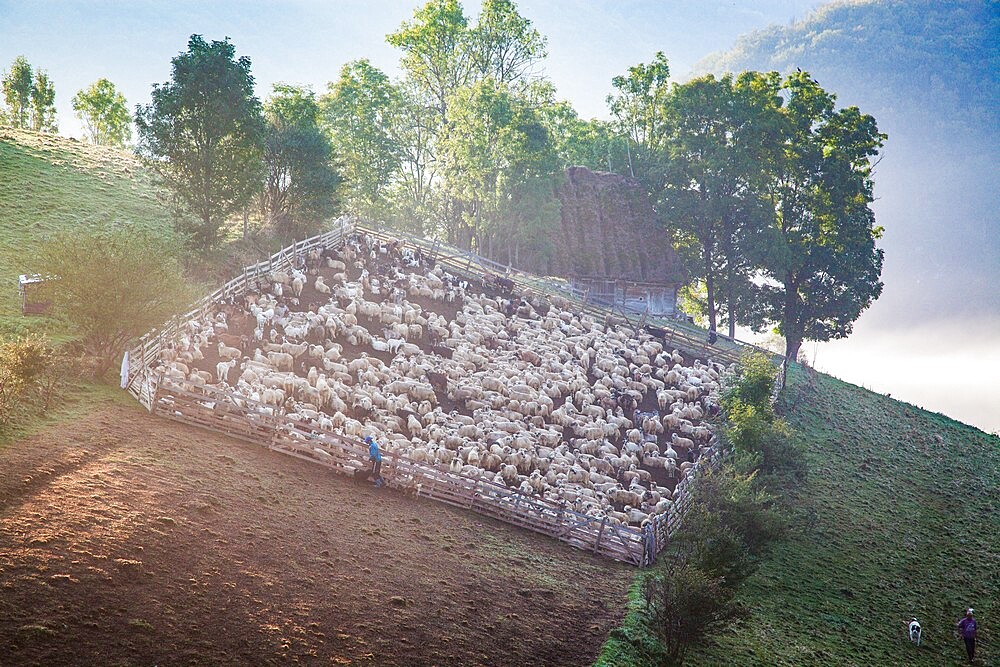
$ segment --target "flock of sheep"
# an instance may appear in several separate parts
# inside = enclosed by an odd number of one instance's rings
[[[618,525],[643,525],[652,514],[667,513],[680,491],[677,484],[709,448],[713,433],[707,418],[717,413],[723,366],[695,360],[691,365],[642,329],[637,333],[609,317],[601,323],[558,297],[520,299],[505,281],[492,278],[470,285],[399,242],[383,243],[367,235],[353,235],[340,250],[312,250],[294,269],[270,273],[252,294],[188,324],[177,342],[162,351],[159,369],[172,384],[220,386],[322,430],[352,437],[375,436],[386,450],[469,477],[488,479]]]

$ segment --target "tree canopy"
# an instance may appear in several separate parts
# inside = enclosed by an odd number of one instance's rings
[[[3,75],[2,82],[3,96],[7,107],[6,122],[16,128],[33,130],[37,132],[57,132],[54,84],[44,70],[34,70],[24,56],[18,56],[13,62],[10,70]]]
[[[169,185],[181,201],[201,222],[188,231],[196,247],[210,248],[217,244],[221,236],[220,227],[229,215],[246,207],[259,190],[262,179],[262,159],[264,124],[261,104],[255,95],[250,59],[245,56],[235,59],[235,47],[227,40],[206,42],[201,35],[193,35],[188,42],[188,50],[172,59],[172,81],[153,86],[151,104],[136,106],[136,117],[140,151],[154,160]]]
[[[278,236],[286,240],[292,240],[309,236],[318,232],[322,222],[333,217],[339,207],[335,193],[341,180],[333,165],[333,148],[327,136],[320,128],[320,108],[313,92],[305,88],[276,83],[272,96],[265,105],[265,115],[268,126],[264,146],[265,181],[260,198],[262,215],[266,222],[274,226]]]
[[[395,116],[400,110],[402,96],[386,75],[366,59],[346,63],[341,70],[339,79],[329,85],[329,93],[322,98],[323,121],[331,136],[337,154],[342,161],[346,184],[346,199],[353,211],[367,217],[381,218],[385,212],[386,199],[394,179],[399,174],[401,162],[401,149],[394,136]]]
[[[142,334],[174,315],[193,299],[176,258],[176,246],[138,227],[126,225],[108,227],[82,228],[54,235],[39,251],[36,262],[37,272],[56,278],[45,283],[45,294],[55,313],[64,316],[71,324],[87,352],[101,360],[100,373],[106,372],[129,340]]]
[[[396,172],[391,175],[396,209],[423,218],[414,226],[439,230],[452,242],[509,261],[536,241],[545,238],[536,232],[558,215],[553,176],[564,163],[552,133],[560,115],[551,85],[541,75],[539,65],[546,55],[546,40],[510,0],[483,0],[476,23],[470,24],[458,0],[430,0],[394,33],[387,36],[388,43],[401,49],[404,78],[396,87],[398,112],[389,117],[398,161]],[[570,138],[564,133],[565,147],[570,148]]]
[[[2,83],[4,98],[7,108],[8,121],[11,126],[24,129],[29,127],[33,78],[32,67],[24,56],[17,56],[13,62],[9,71],[5,72]]]
[[[795,360],[802,340],[824,341],[850,335],[854,321],[882,292],[883,251],[875,246],[883,230],[875,224],[872,203],[871,158],[877,154],[887,136],[878,132],[875,119],[853,107],[835,110],[835,96],[825,91],[804,71],[786,77],[781,92],[786,103],[779,108],[783,118],[783,151],[775,162],[767,193],[774,205],[773,254],[764,265],[766,317],[775,322],[787,342],[786,357]]]
[[[71,101],[78,117],[84,124],[89,140],[95,144],[124,148],[132,137],[131,118],[124,95],[107,78],[100,78],[88,87],[77,92]]]
[[[808,73],[800,71],[782,80],[778,73],[745,72],[737,76],[704,76],[682,84],[667,85],[667,61],[659,54],[652,65],[639,64],[612,82],[619,92],[608,99],[620,131],[626,135],[638,159],[630,166],[645,183],[658,214],[689,263],[691,275],[705,284],[704,307],[710,333],[716,330],[719,312],[725,313],[733,337],[737,322],[758,329],[773,323],[786,340],[789,358],[795,359],[803,339],[826,340],[849,335],[853,323],[881,292],[882,251],[874,246],[881,234],[869,205],[872,201],[871,164],[886,137],[878,131],[874,118],[853,107],[835,110],[835,96],[822,89]]]

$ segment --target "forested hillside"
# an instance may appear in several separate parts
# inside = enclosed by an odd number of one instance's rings
[[[853,0],[826,4],[804,21],[788,26],[775,26],[743,36],[730,51],[705,58],[695,69],[713,72],[770,69],[786,72],[801,67],[838,92],[842,103],[859,104],[882,120],[883,116],[910,121],[920,120],[947,132],[932,138],[947,146],[953,141],[947,131],[958,127],[976,133],[995,132],[1000,114],[1000,48],[997,37],[1000,32],[1000,11],[996,2],[977,0],[939,2],[932,0]]]

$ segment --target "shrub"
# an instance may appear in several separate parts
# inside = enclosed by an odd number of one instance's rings
[[[754,406],[763,409],[770,407],[770,397],[775,385],[778,370],[773,364],[768,356],[760,352],[753,352],[743,355],[737,367],[736,376],[732,378],[722,399],[722,405],[726,410],[731,405],[737,403]]]
[[[51,363],[53,352],[44,336],[36,335],[28,335],[17,339],[0,343],[0,424],[8,424],[15,408],[22,402],[25,395],[33,390]]]
[[[742,615],[742,611],[733,601],[733,592],[720,579],[711,577],[696,566],[682,559],[668,560],[664,565],[643,580],[642,591],[645,604],[643,611],[644,620],[651,633],[661,642],[666,654],[666,664],[681,665],[686,650],[715,628],[722,626]]]
[[[85,351],[99,359],[98,375],[105,373],[129,340],[162,323],[191,301],[192,296],[174,255],[175,248],[163,239],[141,230],[126,226],[101,229],[86,229],[55,235],[41,250],[38,260],[40,273],[59,277],[45,284],[46,294],[57,313],[65,316],[80,336]]]
[[[769,543],[781,534],[785,525],[776,507],[776,498],[764,489],[754,469],[758,456],[735,456],[728,464],[717,471],[705,473],[695,484],[693,500],[685,515],[683,528],[675,538],[676,550],[711,576],[720,578],[727,587],[735,588],[755,570],[758,557],[763,553]]]

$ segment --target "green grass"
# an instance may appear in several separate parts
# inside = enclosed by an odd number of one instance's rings
[[[154,175],[131,153],[109,148],[99,147],[58,136],[0,127],[0,278],[0,334],[19,334],[31,330],[44,330],[58,338],[66,333],[60,322],[48,318],[22,317],[16,289],[17,275],[34,272],[32,257],[36,249],[52,233],[86,225],[127,222],[158,229],[170,229],[172,217],[166,191],[156,185]]]
[[[968,605],[974,606],[982,625],[978,664],[1000,666],[1000,511],[1000,439],[953,420],[811,371],[792,367],[780,408],[805,445],[810,472],[807,480],[789,499],[790,533],[775,544],[768,558],[740,592],[740,598],[753,610],[751,620],[697,648],[684,664],[749,666],[870,665],[942,666],[962,664],[965,648],[952,634],[952,627]],[[924,629],[922,645],[918,648],[906,640],[906,623],[915,615]]]
[[[626,606],[626,615],[620,627],[611,631],[595,663],[595,667],[631,667],[654,664],[652,656],[662,655],[663,649],[659,641],[648,633],[641,620],[641,612],[645,604],[642,595],[642,572],[635,577],[629,590]]]

